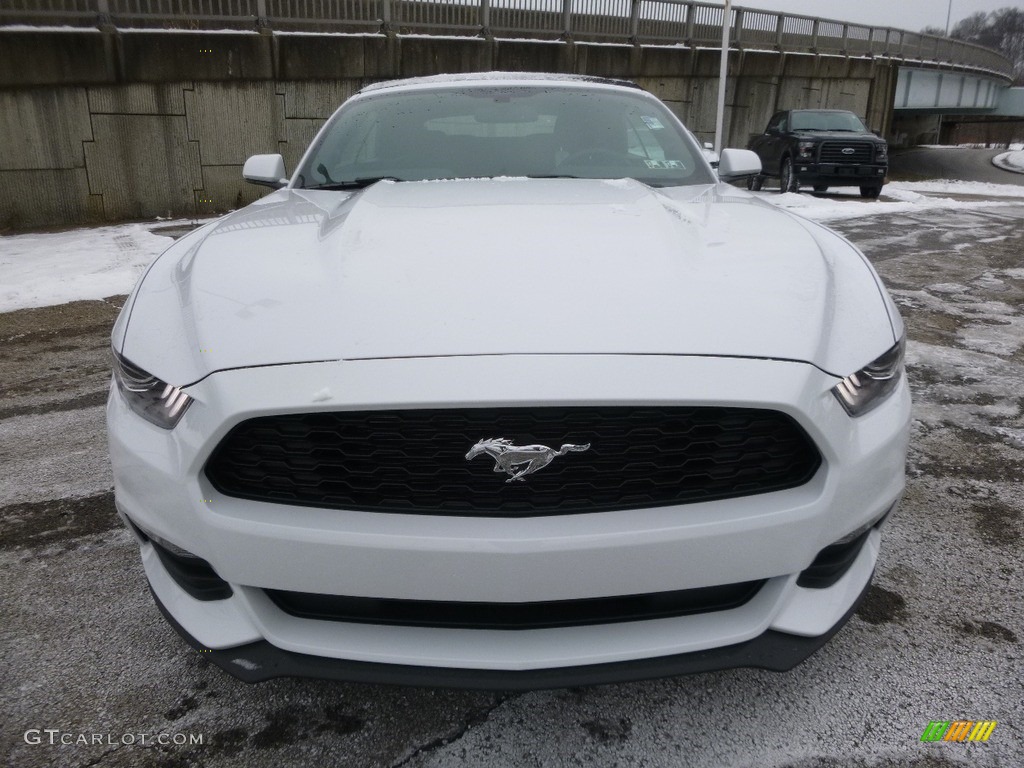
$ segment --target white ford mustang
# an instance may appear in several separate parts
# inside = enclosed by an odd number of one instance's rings
[[[902,369],[903,324],[874,269],[853,246],[828,229],[769,206],[716,178],[693,138],[661,101],[629,84],[592,78],[489,74],[392,82],[364,88],[329,119],[289,180],[279,155],[251,157],[244,175],[277,191],[178,240],[153,263],[124,307],[111,337],[116,363],[107,414],[117,507],[139,542],[149,584],[166,619],[208,658],[247,682],[287,676],[509,689],[576,685],[743,666],[788,670],[823,644],[847,620],[868,588],[879,551],[880,528],[902,493],[911,398]],[[725,181],[759,171],[744,150],[725,150],[718,173]]]

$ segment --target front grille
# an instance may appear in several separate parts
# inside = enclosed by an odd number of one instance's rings
[[[517,516],[578,513],[662,506],[743,496],[797,487],[811,479],[821,462],[820,455],[802,429],[787,415],[769,410],[716,407],[571,407],[327,412],[266,416],[239,423],[221,442],[207,463],[205,474],[220,494],[252,500],[337,509],[426,514]],[[537,472],[512,483],[487,454],[467,460],[465,455],[478,440],[504,436],[517,445],[542,444],[557,449],[563,444],[590,445],[589,450],[565,453]]]
[[[497,603],[408,600],[339,596],[271,590],[264,590],[278,608],[292,616],[320,620],[404,626],[441,628],[514,630],[541,629],[659,619],[733,609],[747,603],[766,582],[761,580],[734,584],[651,594],[526,603]]]
[[[856,141],[827,141],[822,143],[820,149],[819,162],[823,163],[846,164],[864,164],[873,162],[873,146],[872,142]],[[843,153],[847,149],[853,149],[853,153]]]

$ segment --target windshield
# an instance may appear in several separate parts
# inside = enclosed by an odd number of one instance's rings
[[[308,159],[299,170],[297,186],[307,188],[353,188],[384,178],[400,181],[467,178],[522,177],[634,178],[654,186],[711,183],[715,181],[697,146],[682,132],[662,103],[643,94],[590,88],[539,86],[497,86],[492,84],[411,92],[386,92],[362,98],[339,110],[317,140]]]
[[[848,112],[820,111],[793,111],[791,117],[791,130],[843,131],[848,132],[867,132],[867,128],[857,116]]]

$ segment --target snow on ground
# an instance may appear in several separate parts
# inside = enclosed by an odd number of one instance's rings
[[[129,293],[145,269],[155,257],[173,242],[172,238],[152,233],[153,224],[133,223],[122,225],[75,229],[62,232],[11,235],[0,237],[0,313],[24,308],[55,305],[77,300],[98,299]]]
[[[998,167],[1020,173],[1024,173],[1024,152],[1019,148],[1014,151],[1005,152],[993,158],[992,163]]]
[[[904,181],[888,183],[883,189],[883,196],[892,197],[894,192],[906,191],[919,193],[938,194],[972,195],[990,197],[997,197],[1024,198],[1024,186],[1013,184],[1001,184],[982,182],[937,179],[932,180],[913,182]],[[856,189],[850,191],[856,194]]]
[[[917,145],[913,148],[936,149],[956,149],[971,148],[988,149],[993,148],[997,149],[1000,147],[993,147],[989,144],[983,143],[964,143],[956,145],[937,145],[927,144]],[[1024,149],[1024,143],[1016,142],[1007,144],[1007,148],[1011,150],[1019,150]]]
[[[817,196],[806,193],[791,193],[781,194],[776,190],[764,190],[755,194],[768,202],[811,219],[825,222],[898,213],[917,212],[927,210],[997,207],[1018,204],[1024,197],[1024,186],[942,180],[917,182],[893,182],[883,187],[882,198],[876,201],[860,201],[857,188],[839,188],[824,196]],[[1004,200],[973,200],[969,201],[934,195],[968,195],[1008,199]]]

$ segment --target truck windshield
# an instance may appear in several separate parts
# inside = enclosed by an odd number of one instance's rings
[[[848,112],[820,111],[793,111],[791,118],[791,130],[809,130],[859,132],[867,132],[867,128],[857,116]]]
[[[598,88],[525,85],[461,85],[427,90],[384,92],[358,98],[338,111],[318,137],[298,174],[298,187],[340,190],[365,185],[368,180],[386,178],[398,181],[502,177],[634,178],[654,186],[714,183],[715,178],[697,146],[660,102],[644,94]]]

